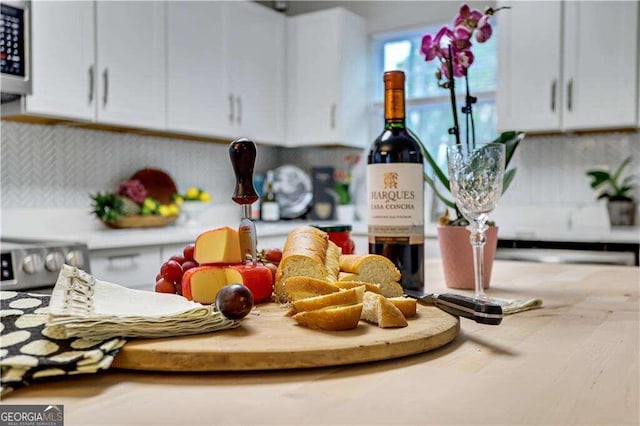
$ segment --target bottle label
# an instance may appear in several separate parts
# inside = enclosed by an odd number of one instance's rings
[[[424,192],[423,165],[418,163],[391,163],[389,164],[368,164],[367,169],[368,213],[368,227],[369,243],[416,244],[424,244]]]

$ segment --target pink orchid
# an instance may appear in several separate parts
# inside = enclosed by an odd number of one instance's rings
[[[447,38],[452,39],[453,37],[453,32],[445,26],[443,26],[434,37],[428,34],[424,36],[422,40],[421,51],[425,56],[425,61],[430,61],[437,57],[443,58],[443,52],[441,46],[442,38],[446,36]]]
[[[487,41],[491,37],[492,33],[492,27],[489,21],[491,15],[484,15],[478,22],[478,26],[477,26],[475,35],[476,39],[479,43],[483,43]]]
[[[471,10],[467,4],[463,4],[460,9],[458,14],[454,20],[454,27],[462,25],[472,29],[476,27],[479,21],[483,15],[479,10]]]

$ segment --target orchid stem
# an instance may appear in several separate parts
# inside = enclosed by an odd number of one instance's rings
[[[467,120],[467,125],[468,127],[470,121],[471,126],[472,144],[472,148],[475,149],[475,130],[472,106],[473,102],[471,102],[471,98],[469,90],[469,85],[468,74],[469,70],[467,68],[467,73],[465,76],[466,94]],[[468,137],[468,133],[469,129],[467,128],[467,139]]]
[[[461,145],[459,130],[459,124],[458,120],[456,100],[455,93],[455,86],[453,70],[453,61],[452,48],[450,44],[448,47],[448,58],[446,61],[449,77],[449,87],[452,107],[454,124],[453,130],[454,136],[455,134],[456,145]]]

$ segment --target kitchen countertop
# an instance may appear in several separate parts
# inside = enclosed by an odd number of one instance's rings
[[[543,308],[507,316],[499,327],[486,326],[462,319],[460,334],[452,343],[431,352],[393,360],[348,366],[288,371],[192,374],[144,373],[112,370],[100,375],[76,376],[22,388],[2,400],[7,404],[64,404],[65,425],[178,424],[555,424],[638,424],[640,420],[639,392],[640,350],[639,286],[640,268],[615,266],[548,264],[497,261],[493,269],[491,295],[513,298],[540,297],[544,302]],[[426,268],[428,290],[443,289],[442,269],[438,260],[428,260]]]
[[[110,229],[88,214],[84,209],[18,209],[2,211],[2,237],[74,241],[86,243],[90,250],[94,250],[155,245],[180,244],[194,241],[196,236],[204,230],[222,226],[237,226],[239,219],[239,212],[236,206],[213,206],[202,219],[200,228],[185,226],[181,220],[172,225],[161,228],[131,229]],[[621,227],[617,228],[578,226],[568,227],[558,223],[552,223],[547,226],[522,224],[504,218],[499,221],[499,239],[512,240],[576,242],[589,242],[635,244],[640,244],[640,227]],[[287,234],[293,227],[304,224],[335,224],[336,222],[303,221],[296,220],[271,223],[256,221],[258,237],[281,236]],[[353,224],[352,235],[367,235],[367,227],[365,222],[357,222]],[[427,223],[425,227],[426,238],[437,238],[437,223]]]

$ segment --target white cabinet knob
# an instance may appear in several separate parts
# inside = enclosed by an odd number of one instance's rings
[[[54,272],[60,270],[65,260],[63,255],[60,251],[56,251],[46,255],[45,260],[45,266],[48,271]]]
[[[22,267],[25,272],[30,275],[35,274],[43,270],[44,266],[44,262],[42,256],[36,253],[32,253],[25,256],[22,263]]]

